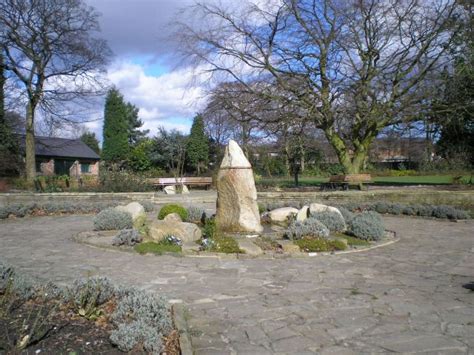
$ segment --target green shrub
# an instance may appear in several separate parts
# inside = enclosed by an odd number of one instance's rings
[[[205,221],[206,215],[205,210],[201,208],[192,206],[187,209],[188,216],[186,221],[196,223],[201,223]]]
[[[211,245],[210,251],[215,252],[226,253],[230,254],[237,253],[244,253],[244,251],[240,249],[237,241],[233,238],[229,236],[221,236],[213,239],[213,243]]]
[[[304,237],[312,237],[329,238],[329,229],[323,224],[318,220],[314,218],[309,218],[304,221],[296,221],[290,224],[286,231],[286,236],[291,239],[300,239]]]
[[[437,218],[458,219],[465,219],[469,218],[469,214],[465,211],[464,211],[448,206],[440,205],[442,206],[437,206],[433,208],[432,215],[433,217]]]
[[[350,230],[354,235],[356,237],[365,240],[379,240],[383,237],[384,233],[384,227],[383,222],[380,216],[376,212],[371,211],[367,212],[364,212],[355,216],[351,222],[350,226]]]
[[[219,237],[219,234],[216,223],[214,218],[210,218],[205,220],[204,227],[203,225],[202,232],[203,238],[211,238],[211,239]]]
[[[159,255],[170,252],[171,253],[178,253],[182,250],[181,246],[174,244],[168,243],[166,240],[161,242],[146,242],[135,245],[134,250],[140,254],[145,254],[150,253],[154,254]]]
[[[339,213],[329,210],[320,212],[314,213],[310,217],[316,219],[324,225],[332,232],[338,232],[346,230],[346,224],[343,217]]]
[[[346,245],[342,241],[336,240],[329,240],[321,238],[308,238],[306,237],[295,241],[295,244],[299,246],[300,250],[304,252],[325,252],[339,250],[346,250]]]
[[[176,213],[180,216],[183,221],[187,220],[188,216],[188,212],[187,211],[183,206],[176,204],[169,204],[162,207],[159,212],[158,217],[159,220],[163,220],[167,215],[172,213]]]
[[[133,225],[132,217],[129,213],[122,211],[117,210],[114,208],[107,208],[96,215],[94,219],[94,230],[112,230],[131,229]]]

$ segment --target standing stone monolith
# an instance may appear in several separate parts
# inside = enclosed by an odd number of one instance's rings
[[[254,180],[253,171],[250,163],[239,146],[235,141],[230,140],[224,155],[217,178],[217,204],[216,223],[219,228],[224,231],[239,232],[261,232],[263,229],[260,223],[260,217],[257,202],[257,193]]]

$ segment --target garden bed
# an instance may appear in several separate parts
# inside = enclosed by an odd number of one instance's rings
[[[75,280],[69,287],[61,288],[51,283],[39,283],[20,274],[12,267],[0,262],[0,352],[13,353],[43,353],[47,354],[60,353],[155,353],[180,354],[179,335],[174,325],[171,307],[165,299],[136,289],[114,285],[108,279],[99,277]]]

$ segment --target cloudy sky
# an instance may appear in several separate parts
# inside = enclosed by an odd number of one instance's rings
[[[194,0],[86,0],[88,4],[94,7],[102,14],[100,21],[103,38],[107,40],[110,47],[115,55],[108,69],[108,78],[122,93],[127,101],[131,102],[140,109],[139,116],[144,122],[144,128],[149,129],[153,135],[159,126],[163,126],[168,129],[175,128],[188,133],[194,115],[204,106],[204,90],[197,85],[193,84],[191,68],[177,67],[173,49],[173,44],[168,37],[170,25],[177,11],[181,8],[191,5]],[[102,134],[102,120],[88,123],[87,127],[95,132],[100,138]]]

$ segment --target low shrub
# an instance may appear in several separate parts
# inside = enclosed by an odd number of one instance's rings
[[[343,234],[345,235],[338,235],[338,237],[343,238],[346,240],[348,245],[351,246],[367,246],[371,244],[367,241],[362,239],[347,235]]]
[[[114,208],[107,208],[96,215],[93,222],[95,230],[112,230],[131,229],[133,225],[132,217],[129,213],[122,211],[117,210]]]
[[[329,240],[321,238],[310,238],[306,237],[295,241],[295,244],[299,247],[301,251],[306,252],[325,252],[339,250],[346,250],[346,245],[342,241],[336,240]]]
[[[440,205],[442,206],[437,206],[433,208],[432,215],[433,217],[437,218],[458,219],[465,219],[469,218],[469,214],[465,211],[464,211],[448,206]]]
[[[346,224],[350,224],[350,223],[354,217],[354,213],[353,213],[346,208],[344,207],[338,207],[338,208],[342,215]]]
[[[188,216],[187,219],[188,222],[199,223],[203,223],[204,220],[205,222],[206,217],[206,213],[204,209],[197,207],[192,206],[187,209]]]
[[[158,217],[159,220],[163,220],[167,215],[172,213],[176,213],[180,216],[183,221],[187,220],[188,216],[188,212],[187,211],[183,206],[176,204],[169,204],[164,206],[159,210]]]
[[[310,217],[319,221],[324,225],[332,232],[338,232],[346,230],[346,224],[344,219],[342,215],[336,212],[329,210],[320,212],[314,213]]]
[[[72,306],[75,312],[81,316],[92,320],[97,319],[101,314],[99,307],[113,297],[115,293],[115,289],[111,282],[106,277],[95,277],[91,278],[75,280],[71,287],[67,288],[66,294],[69,302]]]
[[[158,242],[146,242],[135,245],[134,250],[140,254],[145,254],[149,253],[159,255],[170,252],[173,253],[179,253],[182,249],[180,245],[170,243],[166,241]]]
[[[143,236],[140,234],[138,230],[134,229],[124,229],[119,232],[112,240],[112,245],[117,246],[125,245],[128,246],[133,246],[139,243],[143,240]]]
[[[240,249],[238,243],[233,237],[227,236],[220,236],[217,238],[212,239],[212,243],[210,243],[210,247],[208,250],[212,252],[217,252],[221,253],[234,254],[244,253],[244,251]]]
[[[286,236],[290,239],[298,240],[304,237],[312,237],[329,238],[329,229],[317,219],[311,217],[303,221],[296,221],[290,224],[286,231]]]
[[[211,239],[219,237],[219,234],[216,223],[214,218],[209,218],[211,219],[206,219],[204,225],[202,229],[202,234],[204,238],[211,238]]]
[[[111,318],[117,328],[111,332],[110,341],[123,351],[132,351],[137,352],[144,351],[150,353],[158,354],[162,353],[163,349],[162,336],[168,334],[172,329],[172,320],[170,314],[170,310],[166,299],[154,296],[143,291],[132,289],[123,289],[118,291],[119,295],[119,300],[116,308]]]
[[[138,202],[144,207],[145,212],[153,212],[155,208],[155,204],[152,202],[147,200],[143,200]]]
[[[355,237],[365,240],[379,240],[383,237],[384,233],[384,227],[383,222],[379,214],[372,211],[368,211],[356,215],[352,220],[350,226],[350,230]]]

